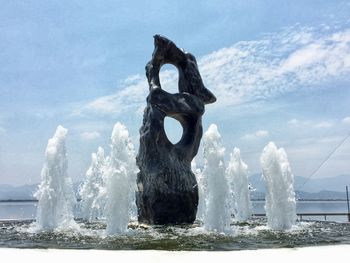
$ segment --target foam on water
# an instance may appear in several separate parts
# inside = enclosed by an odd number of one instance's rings
[[[91,221],[103,217],[103,214],[105,206],[105,183],[103,179],[106,168],[106,164],[104,156],[104,152],[103,148],[99,147],[97,153],[92,153],[92,157],[91,164],[86,174],[86,179],[79,192],[81,199],[81,216],[85,219]]]
[[[244,221],[248,220],[251,216],[252,212],[251,211],[251,207],[249,186],[248,179],[248,167],[242,160],[240,155],[240,151],[238,148],[234,148],[233,152],[230,155],[230,160],[226,171],[228,179],[230,183],[230,187],[233,193],[234,202],[233,207],[236,220],[240,221]]]
[[[112,143],[111,146],[111,151],[109,163],[106,170],[106,178],[107,202],[105,214],[107,222],[107,234],[121,234],[126,232],[130,218],[135,214],[135,193],[137,169],[135,159],[135,151],[130,139],[128,130],[125,126],[118,122],[114,126],[111,138]]]
[[[231,215],[229,202],[231,197],[225,172],[224,158],[225,150],[221,143],[221,137],[215,124],[211,124],[208,130],[205,132],[203,140],[203,148],[204,166],[203,175],[206,187],[205,192],[206,204],[204,218],[204,229],[227,233],[231,232],[230,223]]]
[[[71,179],[67,173],[67,166],[66,141],[67,130],[61,126],[58,126],[54,135],[51,139],[49,139],[45,154],[45,162],[41,172],[41,183],[38,190],[34,195],[38,200],[38,204],[35,228],[38,230],[68,229],[76,226],[75,222],[74,222],[73,209],[76,202],[76,198],[74,193]]]
[[[277,149],[276,145],[271,141],[263,150],[260,160],[264,178],[266,185],[266,202],[265,207],[268,225],[270,228],[278,230],[289,229],[296,223],[296,205],[295,194],[293,185],[294,181],[294,177],[291,171],[286,152],[283,148]]]

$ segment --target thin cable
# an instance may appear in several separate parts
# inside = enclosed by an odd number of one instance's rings
[[[299,188],[299,192],[303,187],[313,175],[315,175],[318,171],[330,158],[343,143],[350,137],[350,133],[345,136],[345,137],[327,156],[315,170],[307,177],[303,183]]]

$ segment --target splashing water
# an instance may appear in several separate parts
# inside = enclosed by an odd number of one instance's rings
[[[196,219],[199,220],[203,221],[205,210],[206,205],[205,202],[206,201],[205,198],[206,187],[205,183],[206,183],[204,179],[203,174],[200,168],[198,168],[196,162],[194,158],[191,163],[191,169],[194,174],[195,174],[198,187],[198,195],[199,197],[197,210]]]
[[[129,133],[126,127],[118,122],[114,126],[111,138],[112,143],[110,159],[106,173],[107,206],[106,206],[107,234],[121,234],[126,232],[129,221],[135,212],[135,199],[136,175],[137,171],[134,148],[129,137]]]
[[[34,195],[38,200],[38,204],[36,222],[36,228],[40,230],[68,229],[76,226],[74,221],[73,210],[76,200],[71,179],[67,173],[67,160],[65,140],[66,138],[67,130],[61,126],[58,126],[54,135],[48,142],[47,148],[45,154],[46,159],[41,172],[41,178],[42,180],[38,190]]]
[[[234,148],[233,152],[230,155],[230,160],[226,171],[229,182],[233,193],[234,199],[234,204],[235,218],[239,221],[244,221],[248,220],[251,216],[251,207],[249,187],[248,178],[248,167],[241,159],[240,155],[240,151],[238,148]]]
[[[227,179],[225,175],[224,155],[225,149],[221,143],[221,137],[215,124],[211,124],[208,130],[205,132],[203,141],[204,143],[204,149],[203,153],[204,157],[204,166],[203,175],[205,179],[207,187],[205,192],[206,196],[206,204],[204,220],[204,228],[208,230],[213,230],[219,232],[229,233],[231,231],[230,226],[230,211],[229,206],[230,194]]]
[[[86,174],[86,180],[79,192],[82,198],[82,216],[89,221],[105,217],[107,225],[106,232],[111,235],[127,233],[129,220],[136,218],[137,210],[135,201],[136,175],[138,171],[135,160],[135,152],[126,127],[118,122],[114,126],[111,138],[112,143],[110,156],[105,159],[103,150],[100,146],[97,153],[93,153],[91,164]],[[234,193],[234,208],[236,217],[240,222],[249,219],[251,212],[248,183],[248,167],[241,159],[239,149],[235,148],[231,156],[228,168],[225,169],[224,159],[225,149],[221,143],[221,138],[216,125],[212,124],[204,135],[203,141],[204,170],[198,169],[194,159],[192,165],[192,169],[197,178],[199,193],[199,202],[197,214],[197,218],[203,221],[204,228],[209,231],[215,231],[219,233],[232,233],[234,229],[230,228],[232,207],[232,193]],[[34,196],[39,200],[35,226],[35,230],[56,230],[79,229],[78,224],[74,222],[73,210],[76,200],[71,181],[67,173],[67,159],[65,142],[67,131],[63,126],[58,126],[54,136],[49,140],[45,154],[46,160],[41,173],[42,181]],[[271,142],[265,147],[260,159],[267,188],[265,209],[269,228],[281,230],[291,228],[296,220],[296,209],[295,194],[293,188],[293,178],[287,156],[283,149],[279,149]]]
[[[296,221],[296,206],[295,193],[293,187],[294,179],[286,153],[283,148],[277,149],[276,145],[271,141],[263,150],[260,160],[263,172],[263,177],[266,184],[266,203],[265,208],[269,227],[276,230],[290,229]]]
[[[106,164],[104,156],[104,152],[103,148],[99,147],[97,153],[92,153],[92,159],[91,164],[86,174],[86,179],[79,192],[81,199],[81,208],[82,218],[83,218],[89,221],[92,221],[97,219],[103,217],[103,213],[105,205],[105,197],[104,199],[105,185],[103,179],[106,167]]]

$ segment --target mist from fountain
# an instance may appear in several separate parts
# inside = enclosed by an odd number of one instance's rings
[[[248,177],[248,168],[247,164],[242,161],[240,154],[240,149],[235,147],[233,151],[230,155],[230,160],[226,170],[227,176],[229,183],[233,196],[233,208],[236,221],[247,221],[251,216],[252,212],[251,207],[249,186]]]
[[[91,221],[95,220],[104,216],[104,211],[106,202],[105,193],[105,187],[104,176],[106,169],[106,164],[103,147],[98,147],[97,153],[92,153],[91,160],[91,164],[86,174],[86,178],[84,183],[80,189],[79,192],[81,199],[80,205],[81,209],[81,214],[82,218],[86,220]]]
[[[137,167],[135,161],[135,153],[133,145],[129,136],[129,132],[125,126],[118,122],[114,126],[111,138],[112,143],[111,146],[111,151],[109,163],[106,170],[106,185],[107,203],[105,213],[107,224],[107,234],[122,234],[127,231],[128,223],[135,213],[135,206],[132,204],[135,203],[135,196]]]
[[[224,156],[225,150],[221,143],[221,137],[215,124],[211,124],[207,131],[205,132],[203,140],[203,148],[204,166],[203,173],[204,183],[206,186],[205,192],[206,198],[206,204],[204,216],[204,228],[211,231],[227,233],[231,233],[230,223],[231,219],[230,202],[231,197],[225,172]]]
[[[73,210],[76,200],[71,179],[67,173],[67,166],[66,141],[67,129],[66,129],[59,125],[53,137],[49,139],[45,154],[45,162],[41,172],[41,183],[34,197],[38,199],[36,222],[35,226],[37,230],[45,230],[66,229],[76,227],[73,214]]]
[[[266,202],[265,207],[267,219],[268,227],[275,230],[284,230],[289,229],[296,223],[296,205],[295,194],[293,185],[294,181],[294,177],[291,171],[290,165],[285,151],[283,148],[277,149],[276,145],[271,141],[263,150],[260,160],[264,178],[266,185]]]

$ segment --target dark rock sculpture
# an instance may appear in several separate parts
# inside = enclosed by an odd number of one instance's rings
[[[201,118],[204,112],[204,105],[216,101],[215,97],[203,84],[197,65],[195,57],[191,54],[180,50],[173,42],[162,36],[155,34],[154,39],[155,48],[151,60],[146,66],[146,74],[149,85],[149,94],[147,98],[147,105],[144,112],[143,123],[140,129],[140,145],[137,157],[137,164],[140,170],[137,177],[138,190],[136,194],[136,201],[138,209],[138,221],[150,224],[170,224],[193,223],[196,216],[198,201],[198,189],[195,176],[191,170],[191,162],[197,153],[202,135],[202,127]],[[165,64],[171,64],[177,67],[179,74],[179,93],[171,94],[163,90],[160,85],[159,74],[160,68]],[[180,122],[183,128],[183,134],[179,142],[174,145],[168,140],[164,128],[164,118],[167,116],[174,118]]]

